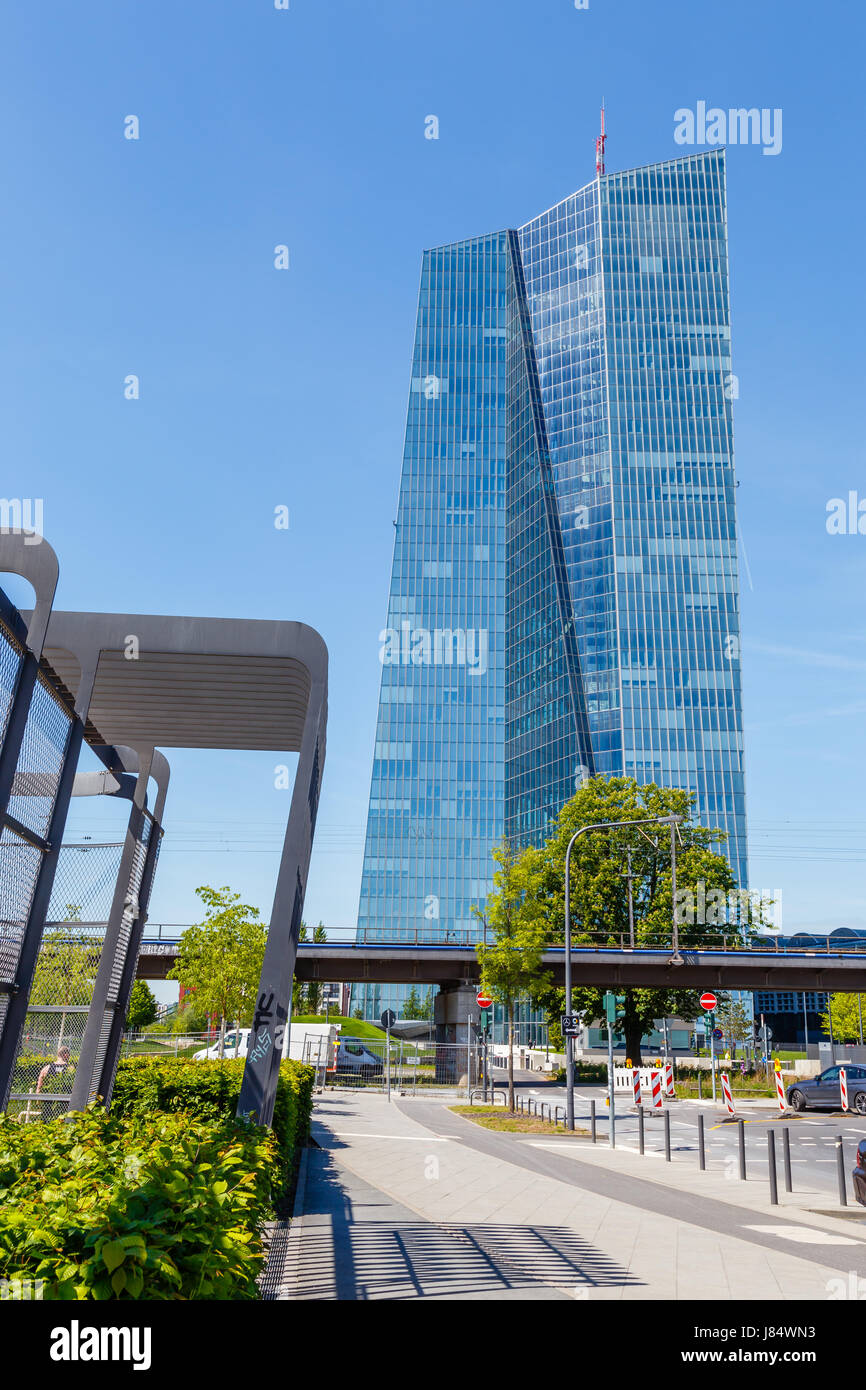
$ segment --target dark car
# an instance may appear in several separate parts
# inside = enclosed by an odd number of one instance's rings
[[[866,1140],[861,1140],[858,1147],[857,1162],[852,1174],[855,1197],[860,1204],[866,1206]]]
[[[796,1082],[787,1088],[787,1099],[790,1106],[796,1111],[814,1108],[840,1109],[841,1105],[841,1090],[840,1073],[843,1065],[835,1065],[816,1077]],[[866,1067],[847,1063],[844,1067],[847,1076],[848,1108],[866,1116]]]

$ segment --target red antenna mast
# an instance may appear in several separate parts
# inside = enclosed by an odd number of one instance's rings
[[[606,142],[605,123],[605,109],[603,104],[601,110],[601,133],[596,139],[596,175],[599,177],[605,174],[605,146]]]

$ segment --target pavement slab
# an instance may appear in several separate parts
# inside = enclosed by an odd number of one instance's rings
[[[749,1192],[749,1202],[726,1200],[732,1186],[721,1175],[697,1174],[681,1190],[682,1167],[608,1150],[571,1140],[550,1142],[485,1130],[428,1098],[389,1103],[383,1095],[359,1093],[344,1096],[325,1095],[317,1101],[303,1205],[293,1222],[297,1259],[278,1296],[301,1299],[563,1299],[602,1301],[642,1299],[824,1299],[840,1272],[866,1274],[866,1240],[846,1229],[850,1244],[839,1245],[841,1222],[773,1208]],[[693,1191],[703,1177],[713,1180],[703,1190]],[[791,1226],[809,1232],[796,1241]]]

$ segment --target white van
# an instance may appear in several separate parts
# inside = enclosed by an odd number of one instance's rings
[[[338,1039],[339,1027],[334,1025],[297,1023],[285,1032],[281,1057],[323,1065],[331,1056]],[[224,1042],[224,1059],[246,1058],[251,1028],[227,1028]],[[193,1060],[218,1060],[220,1054],[219,1039],[214,1044],[193,1054]]]
[[[341,1040],[337,1049],[335,1070],[337,1074],[346,1073],[368,1077],[381,1074],[384,1068],[383,1058],[369,1049],[358,1039],[347,1038],[345,1041]]]

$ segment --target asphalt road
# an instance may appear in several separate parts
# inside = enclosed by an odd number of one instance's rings
[[[778,1111],[744,1106],[739,1113],[745,1121],[747,1175],[768,1182],[768,1128],[775,1129],[779,1186],[784,1187],[781,1132],[784,1127],[790,1135],[794,1192],[800,1186],[824,1192],[834,1206],[838,1200],[836,1137],[843,1135],[849,1204],[856,1207],[849,1174],[854,1165],[858,1141],[866,1138],[866,1116],[811,1110],[782,1119]],[[670,1103],[672,1161],[698,1165],[698,1113],[704,1112],[706,1153],[708,1168],[738,1172],[738,1125],[725,1122],[724,1107],[700,1106],[683,1101]],[[602,1086],[578,1086],[575,1091],[575,1122],[581,1127],[589,1127],[590,1101],[595,1099],[599,1141],[608,1142],[607,1089]],[[536,1072],[515,1072],[518,1094],[565,1108],[565,1088],[544,1082]],[[638,1150],[638,1120],[634,1105],[622,1096],[617,1097],[616,1126],[616,1146]],[[664,1153],[664,1121],[647,1108],[645,1122],[645,1150]],[[497,1070],[493,1074],[499,1090],[505,1082],[507,1073]]]

